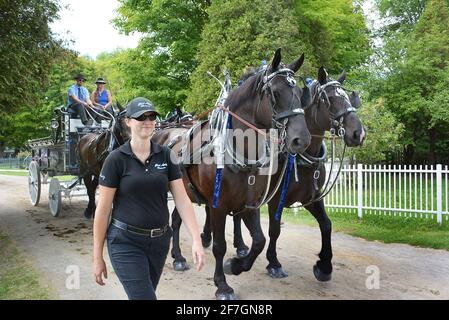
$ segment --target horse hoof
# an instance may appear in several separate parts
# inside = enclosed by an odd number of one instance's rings
[[[314,275],[317,280],[322,282],[326,282],[331,280],[331,273],[327,274],[323,272],[319,269],[317,265],[314,265],[313,270]]]
[[[229,260],[225,261],[223,268],[225,274],[229,275],[233,275],[232,268],[232,259],[227,259]]]
[[[219,292],[217,291],[215,295],[216,296],[216,300],[237,300],[237,298],[234,292]]]
[[[288,277],[288,274],[281,268],[283,267],[267,267],[267,270],[270,277],[275,278],[279,278],[277,279]]]
[[[174,261],[173,263],[173,267],[174,271],[184,271],[189,270],[190,267],[189,266],[185,261]]]
[[[205,237],[204,233],[201,233],[201,237],[202,243],[203,248],[207,248],[211,245],[211,241],[213,240],[209,239],[205,239]]]
[[[241,248],[236,250],[237,255],[239,258],[243,258],[247,256],[249,253],[249,248],[245,246]]]

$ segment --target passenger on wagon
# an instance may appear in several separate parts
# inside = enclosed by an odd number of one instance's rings
[[[112,96],[110,92],[111,91],[106,90],[105,87],[105,81],[102,77],[98,77],[95,83],[97,87],[97,89],[92,93],[91,98],[92,101],[94,105],[102,110],[105,110],[113,115],[114,113],[112,106]],[[107,113],[106,116],[108,116]]]

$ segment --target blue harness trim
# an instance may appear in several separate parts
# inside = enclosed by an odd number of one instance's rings
[[[220,193],[221,188],[222,174],[222,168],[217,168],[216,171],[215,184],[214,189],[213,204],[213,208],[217,208],[217,205]]]
[[[222,168],[217,168],[216,170],[215,183],[213,197],[213,202],[212,206],[213,208],[217,208],[221,187],[222,175]],[[229,113],[228,118],[227,129],[230,129],[231,121],[231,116]]]
[[[289,185],[291,176],[291,172],[293,168],[295,157],[297,155],[293,155],[289,154],[288,159],[287,169],[286,175],[284,178],[281,194],[277,210],[275,216],[276,221],[279,221],[284,207],[286,194],[288,190]]]

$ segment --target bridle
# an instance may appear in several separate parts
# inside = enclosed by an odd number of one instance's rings
[[[315,124],[319,128],[320,126],[317,120],[317,115],[319,107],[321,103],[327,103],[330,121],[330,134],[332,159],[330,167],[330,171],[332,172],[334,164],[335,153],[335,145],[336,133],[344,142],[345,129],[343,123],[345,118],[352,112],[356,113],[356,107],[353,107],[350,100],[345,92],[339,92],[339,90],[352,91],[345,89],[339,81],[332,80],[323,85],[322,85],[315,79],[310,86],[311,87],[315,86],[316,89],[312,99],[313,103],[310,106],[316,105],[314,117]],[[315,167],[313,178],[314,189],[318,190],[318,180],[320,176],[320,168],[327,160],[327,154],[326,145],[322,143],[322,153],[319,157],[314,157],[305,152],[298,156],[308,165]],[[331,110],[331,103],[329,99],[329,96],[326,90],[329,86],[335,88],[336,95],[343,98],[349,102],[345,108],[337,113],[333,113]],[[340,165],[333,181],[331,182],[331,176],[330,173],[322,191],[317,197],[311,199],[308,203],[300,205],[303,207],[322,199],[329,193],[335,184],[341,171],[343,161],[340,161]],[[341,159],[344,158],[346,147],[346,143],[344,143]],[[321,138],[327,138],[323,136],[314,136]],[[320,129],[326,131],[325,127]]]
[[[266,95],[268,99],[272,120],[272,127],[280,130],[280,150],[283,151],[285,146],[286,134],[287,125],[290,117],[302,114],[304,117],[304,109],[301,107],[294,107],[295,98],[298,100],[301,106],[301,100],[294,89],[296,86],[296,81],[294,77],[294,71],[288,68],[283,67],[268,75],[268,68],[266,68],[257,87],[257,91],[260,91],[259,102],[256,111],[258,114],[263,97]],[[275,108],[276,104],[276,99],[272,87],[272,81],[277,77],[284,77],[291,88],[292,94],[288,109],[282,112],[277,112]]]
[[[345,129],[343,125],[344,119],[352,112],[356,113],[356,108],[352,106],[350,100],[347,106],[342,110],[335,114],[331,110],[331,104],[329,100],[329,96],[327,92],[326,93],[326,88],[331,87],[335,88],[335,90],[338,94],[339,89],[347,91],[340,82],[334,80],[322,85],[316,80],[313,81],[312,86],[316,83],[316,90],[313,96],[311,105],[317,104],[315,112],[315,124],[319,127],[318,123],[317,118],[318,109],[321,103],[326,103],[330,117],[331,122],[330,125],[330,133],[333,137],[336,133],[339,137],[343,138],[345,134]],[[347,95],[339,94],[338,96],[348,100]],[[325,129],[322,130],[326,131]]]

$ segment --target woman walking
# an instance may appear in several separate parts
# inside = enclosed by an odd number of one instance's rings
[[[107,238],[109,256],[113,267],[127,294],[129,299],[156,299],[155,293],[169,249],[172,231],[169,225],[169,215],[167,203],[167,191],[171,191],[176,206],[192,238],[192,255],[198,271],[202,269],[204,262],[204,254],[192,204],[185,190],[178,165],[171,160],[176,158],[167,147],[151,142],[151,138],[155,129],[155,119],[158,114],[154,106],[148,99],[138,97],[127,104],[126,123],[131,131],[131,139],[108,156],[104,163],[100,177],[100,194],[94,220],[94,273],[96,282],[100,285],[104,285],[103,276],[107,279],[107,271],[103,256],[104,242]],[[108,222],[113,204],[111,224]]]

